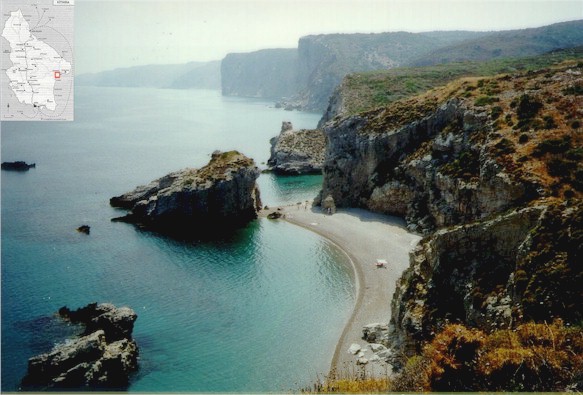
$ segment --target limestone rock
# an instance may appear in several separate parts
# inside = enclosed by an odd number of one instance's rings
[[[452,322],[459,321],[485,329],[507,328],[513,321],[512,308],[521,301],[512,299],[512,272],[515,268],[521,247],[528,239],[530,233],[539,223],[544,207],[537,206],[518,210],[488,220],[441,230],[422,240],[417,248],[410,256],[410,266],[399,279],[392,303],[389,340],[391,345],[399,351],[399,355],[410,356],[419,351],[422,343],[427,340],[447,321]],[[496,297],[487,295],[496,293]]]
[[[392,116],[385,114],[389,110],[382,109],[329,122],[323,128],[328,140],[327,151],[323,172],[324,176],[322,196],[332,195],[338,207],[362,207],[377,212],[404,217],[412,229],[428,233],[438,228],[468,222],[501,212],[536,195],[536,186],[516,181],[497,163],[489,150],[485,148],[484,141],[491,132],[491,125],[487,121],[487,116],[467,103],[454,98],[443,103],[419,118],[407,122],[391,124]],[[465,165],[461,171],[456,167],[461,159]]]
[[[110,304],[100,304],[94,303],[73,312],[64,306],[58,311],[61,316],[75,323],[85,324],[85,331],[81,336],[56,345],[50,352],[33,357],[29,359],[28,370],[22,381],[22,389],[26,390],[91,389],[109,389],[124,390],[128,386],[130,374],[138,369],[138,346],[131,336],[134,322],[138,316],[129,308],[125,307],[117,308]]]
[[[369,324],[363,327],[363,339],[370,343],[382,343],[387,341],[388,334],[389,328],[387,324],[377,323],[372,323],[374,324]]]
[[[294,131],[291,122],[283,122],[280,135],[271,139],[271,155],[268,161],[271,170],[277,173],[294,175],[301,174],[321,173],[324,160],[326,141],[324,134],[321,130],[307,130],[305,129]]]
[[[110,205],[132,210],[127,216],[117,219],[183,235],[208,232],[208,224],[214,229],[240,226],[255,218],[257,212],[261,207],[259,191],[256,181],[260,173],[253,160],[236,151],[215,152],[207,165],[199,169],[186,169],[169,174],[144,186],[140,186],[130,192],[110,199]]]
[[[358,344],[354,343],[349,347],[348,352],[354,355],[355,355],[361,350],[361,346]]]

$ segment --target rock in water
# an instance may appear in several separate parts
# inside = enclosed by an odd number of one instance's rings
[[[50,352],[33,357],[29,361],[27,374],[22,381],[22,390],[93,389],[108,389],[123,390],[127,388],[130,374],[138,369],[138,348],[136,343],[132,338],[133,326],[137,316],[133,310],[127,307],[116,308],[115,305],[94,303],[72,312],[65,306],[58,311],[60,316],[74,323],[80,323],[85,325],[85,331],[80,337],[55,346]]]
[[[88,225],[83,225],[77,228],[78,233],[79,232],[82,233],[89,235],[90,233],[90,226]]]
[[[298,175],[303,174],[321,173],[324,160],[326,145],[326,138],[324,134],[321,130],[309,130],[303,129],[298,131],[294,131],[291,122],[283,122],[280,135],[271,139],[271,155],[267,163],[273,171],[280,174]]]
[[[202,234],[211,229],[234,228],[245,224],[256,217],[261,205],[259,190],[256,181],[260,173],[253,160],[236,151],[214,152],[209,163],[200,169],[185,169],[169,174],[146,185],[138,187],[133,191],[110,199],[110,205],[131,210],[128,216],[116,219],[138,224],[179,235]]]
[[[35,168],[36,164],[35,163],[29,164],[23,161],[18,161],[14,162],[3,162],[1,165],[2,170],[26,171],[27,171],[31,168]]]

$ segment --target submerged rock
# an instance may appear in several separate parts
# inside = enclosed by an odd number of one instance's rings
[[[214,152],[209,163],[200,169],[184,169],[167,175],[144,186],[140,186],[131,192],[109,199],[112,206],[131,210],[127,216],[115,219],[139,224],[156,229],[184,235],[206,232],[210,229],[232,228],[242,225],[255,218],[261,207],[259,191],[256,181],[260,173],[253,160],[236,151]]]
[[[29,164],[23,161],[16,161],[14,162],[3,162],[1,165],[1,169],[4,170],[23,171],[27,171],[31,168],[35,168],[36,164],[35,163]]]
[[[38,355],[29,359],[27,375],[22,379],[22,390],[92,389],[106,389],[123,390],[127,388],[130,374],[138,369],[138,346],[131,336],[137,316],[133,310],[127,307],[116,308],[115,305],[94,303],[73,312],[66,307],[59,309],[59,314],[62,318],[85,325],[85,330],[79,337],[54,346],[50,352]]]
[[[323,164],[326,145],[326,139],[324,133],[320,130],[293,130],[292,122],[283,122],[280,135],[271,139],[271,155],[268,161],[271,170],[277,173],[290,175],[309,174],[317,174],[321,173]]]

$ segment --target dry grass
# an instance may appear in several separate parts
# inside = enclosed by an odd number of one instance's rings
[[[339,372],[332,372],[331,375],[323,380],[319,380],[310,388],[305,389],[301,392],[310,393],[387,393],[391,388],[391,379],[386,375],[382,377],[371,377],[364,368],[356,368]]]
[[[543,323],[526,323],[512,330],[500,330],[487,334],[481,330],[467,328],[458,324],[447,325],[433,340],[424,347],[422,355],[411,358],[407,363],[402,373],[394,381],[391,390],[398,391],[564,391],[567,386],[583,375],[583,329],[565,326],[562,321],[558,320],[551,324]]]

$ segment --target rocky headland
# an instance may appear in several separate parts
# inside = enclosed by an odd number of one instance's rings
[[[182,235],[205,233],[209,231],[208,226],[212,224],[212,229],[224,229],[238,227],[255,218],[261,204],[259,191],[256,181],[260,173],[253,160],[236,151],[223,152],[215,151],[207,165],[199,169],[190,168],[171,173],[144,186],[140,186],[132,191],[110,199],[110,205],[130,210],[127,216],[115,219],[134,223],[150,228]]]
[[[138,347],[132,335],[136,314],[133,310],[127,307],[118,308],[111,304],[106,303],[100,304],[94,303],[73,311],[63,306],[58,313],[61,318],[69,321],[73,324],[80,324],[84,329],[78,337],[56,345],[50,352],[33,357],[29,360],[27,373],[22,382],[22,389],[27,391],[64,390],[127,390],[130,375],[138,369]]]
[[[276,173],[289,175],[310,174],[318,174],[322,172],[326,145],[326,138],[323,132],[319,129],[309,130],[305,129],[297,130],[293,130],[293,125],[289,122],[283,122],[280,134],[270,140],[271,146],[271,154],[268,163],[270,170]]]
[[[580,388],[583,365],[580,323],[583,316],[583,295],[579,286],[583,273],[580,266],[583,222],[583,141],[581,120],[583,104],[583,61],[575,60],[534,71],[481,78],[465,78],[417,96],[403,99],[380,108],[330,121],[323,128],[328,140],[323,173],[323,189],[317,201],[330,195],[339,207],[360,207],[371,211],[404,217],[409,229],[426,235],[411,255],[409,265],[398,282],[392,301],[390,316],[377,318],[380,323],[364,330],[364,338],[376,344],[377,356],[403,372],[395,381],[397,391],[459,390],[524,390],[551,391]]]

